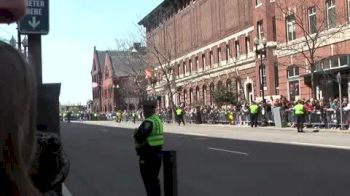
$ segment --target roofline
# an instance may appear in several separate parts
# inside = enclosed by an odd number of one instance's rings
[[[178,0],[163,0],[163,2],[161,3],[154,9],[148,14],[140,21],[139,20],[138,25],[143,25],[143,27],[146,22],[147,24],[147,22],[151,17],[152,19],[152,16],[164,6],[168,3],[172,1],[174,2]]]

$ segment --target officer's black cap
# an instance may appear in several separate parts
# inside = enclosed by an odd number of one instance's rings
[[[148,97],[144,97],[141,101],[141,105],[142,103],[143,107],[155,108],[157,106],[157,102],[159,99],[159,97],[155,96],[146,96]]]

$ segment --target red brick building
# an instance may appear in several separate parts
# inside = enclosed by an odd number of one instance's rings
[[[176,104],[185,103],[189,105],[208,105],[213,104],[212,90],[224,85],[249,102],[253,100],[261,100],[263,93],[266,100],[283,94],[293,101],[299,97],[306,98],[312,97],[311,88],[311,74],[315,82],[314,86],[317,98],[327,98],[337,96],[336,85],[334,78],[338,70],[342,75],[343,94],[347,95],[348,83],[347,79],[349,60],[347,53],[348,43],[348,31],[349,14],[348,10],[349,0],[313,0],[307,1],[306,5],[300,5],[301,0],[165,0],[156,8],[138,23],[146,28],[147,40],[150,50],[163,51],[171,59],[169,63],[173,79],[174,99]],[[155,86],[155,91],[162,96],[161,107],[169,106],[169,95],[164,92],[164,80],[156,53],[150,51],[149,56],[151,63],[155,68],[158,81]],[[305,34],[315,37],[315,32],[310,32],[311,22],[313,29],[319,30],[317,35],[322,35],[319,39],[315,39],[316,49],[311,51],[315,56],[312,67],[303,54],[308,56],[305,45],[311,43],[305,41]],[[255,38],[261,41],[266,39],[266,49],[262,43],[255,47]],[[261,60],[254,51],[267,51]],[[298,21],[305,22],[300,26],[296,25]],[[316,5],[318,9],[313,9]]]
[[[143,73],[146,65],[139,59],[140,55],[145,56],[146,52],[146,48],[137,43],[129,50],[117,51],[99,51],[94,48],[93,57],[93,62],[91,74],[92,78],[92,85],[93,101],[92,112],[112,112],[118,109],[127,110],[133,110],[138,106],[139,98],[138,90],[135,85],[135,79],[139,73]],[[137,51],[137,55],[133,54]]]

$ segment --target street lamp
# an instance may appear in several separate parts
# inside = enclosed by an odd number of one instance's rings
[[[258,57],[260,56],[259,74],[260,86],[261,93],[262,97],[263,104],[265,104],[264,91],[264,87],[263,72],[265,68],[265,66],[263,63],[263,54],[266,59],[266,48],[267,42],[265,37],[262,38],[262,39],[255,37],[254,41],[255,47],[256,56]]]

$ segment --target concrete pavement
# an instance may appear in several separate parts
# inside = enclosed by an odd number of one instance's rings
[[[310,146],[319,147],[341,149],[350,150],[350,131],[346,130],[341,130],[320,129],[320,132],[315,133],[312,129],[305,129],[306,133],[297,133],[295,128],[262,127],[252,128],[245,126],[236,126],[216,124],[217,125],[199,124],[189,124],[179,126],[176,124],[164,124],[164,128],[165,132],[170,133],[201,136],[206,137],[210,137],[242,140],[255,141],[274,143],[278,143],[294,145]],[[115,121],[81,121],[75,123],[81,123],[93,125],[98,125],[110,127],[117,127],[134,129],[137,128],[140,122],[135,123],[129,122],[116,123]]]

